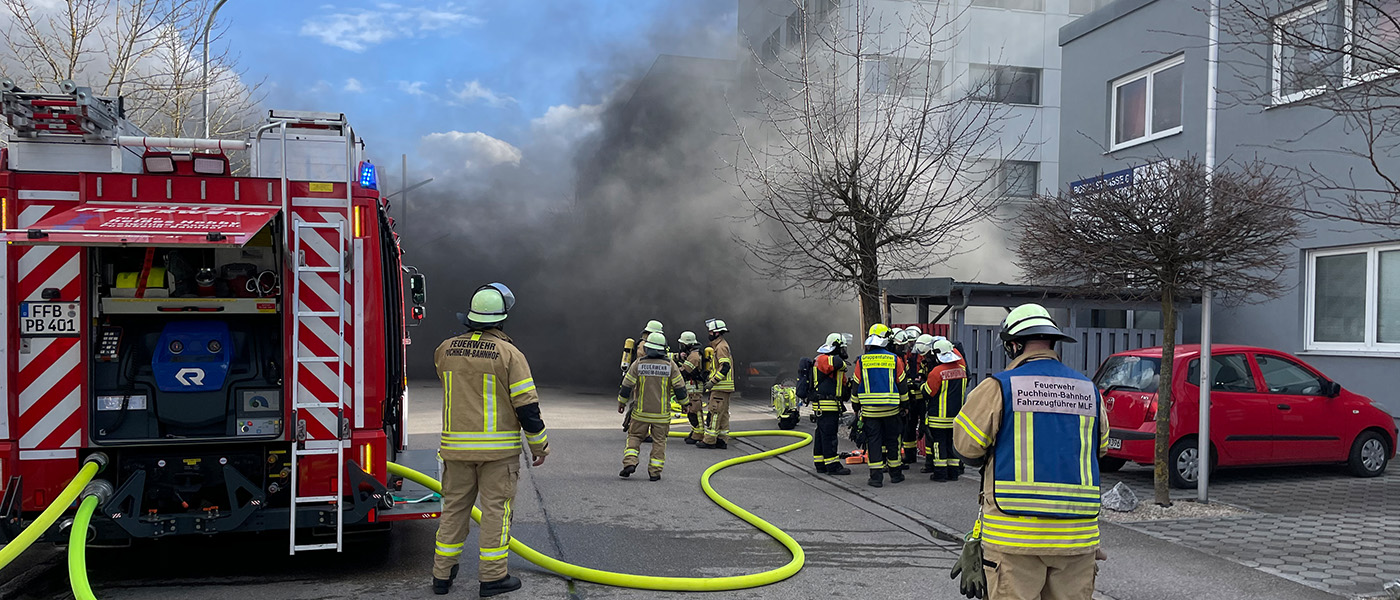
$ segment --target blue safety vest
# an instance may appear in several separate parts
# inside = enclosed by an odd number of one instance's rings
[[[898,359],[893,353],[883,349],[874,349],[867,352],[855,360],[854,369],[860,378],[853,391],[860,405],[863,416],[872,417],[894,416],[898,414],[902,395],[897,381]]]
[[[995,441],[993,498],[997,508],[1007,515],[1059,519],[1082,519],[1096,516],[1100,509],[1100,475],[1097,456],[1100,440],[1100,396],[1092,381],[1057,360],[1044,359],[1027,362],[1014,369],[993,375],[1000,384],[1003,400],[1002,420]]]

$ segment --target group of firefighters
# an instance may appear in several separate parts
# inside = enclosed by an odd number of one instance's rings
[[[807,398],[819,414],[814,459],[820,474],[849,474],[836,451],[836,433],[844,401],[853,403],[868,452],[869,485],[881,487],[886,472],[895,484],[916,460],[916,435],[921,427],[926,447],[925,471],[935,480],[956,480],[965,464],[983,469],[980,513],[951,574],[968,598],[1066,600],[1091,598],[1099,556],[1099,458],[1107,451],[1108,423],[1102,400],[1090,379],[1060,362],[1054,344],[1076,341],[1061,331],[1043,306],[1027,303],[1010,311],[1001,328],[1002,347],[1011,360],[1008,370],[987,377],[968,394],[965,360],[952,342],[913,330],[873,325],[864,341],[864,353],[850,361],[846,335],[830,334],[812,364],[812,389]],[[534,467],[543,465],[550,447],[529,365],[502,328],[515,299],[505,284],[491,283],[474,292],[469,312],[457,314],[469,331],[444,341],[435,352],[435,366],[443,384],[442,501],[432,582],[435,594],[449,593],[468,534],[472,507],[480,498],[479,567],[480,597],[520,590],[522,581],[506,572],[512,508],[522,453],[528,445]],[[679,352],[669,352],[661,322],[649,321],[641,339],[624,353],[618,412],[629,413],[622,477],[635,473],[644,440],[653,442],[648,469],[651,481],[659,480],[665,460],[665,442],[675,409],[671,400],[684,398],[693,429],[686,442],[701,448],[725,448],[735,372],[723,320],[706,321],[709,343],[704,347],[692,332],[681,333]]]
[[[623,427],[628,435],[620,477],[630,477],[640,462],[640,447],[645,440],[652,444],[648,465],[649,481],[659,481],[665,462],[666,442],[673,414],[673,400],[684,401],[681,407],[692,427],[684,443],[700,448],[726,449],[729,432],[730,399],[735,390],[734,363],[726,336],[728,329],[723,319],[709,319],[705,323],[709,341],[703,348],[694,332],[684,330],[678,338],[679,351],[670,352],[661,322],[654,320],[648,322],[639,339],[625,341],[621,364],[623,377],[618,396],[618,413],[627,415]]]
[[[868,486],[882,487],[885,472],[893,484],[905,480],[903,472],[917,462],[918,437],[924,437],[925,461],[921,471],[935,481],[956,481],[964,470],[952,447],[953,420],[960,410],[966,390],[967,372],[963,356],[947,338],[923,333],[917,326],[892,330],[881,323],[870,327],[863,354],[850,362],[847,337],[836,332],[829,335],[812,362],[811,385],[803,401],[813,406],[817,419],[814,453],[815,471],[833,476],[850,474],[837,449],[838,429],[846,400],[853,403],[857,418],[853,426],[857,443],[864,443],[869,471]]]

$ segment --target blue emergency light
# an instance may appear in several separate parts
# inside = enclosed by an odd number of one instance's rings
[[[360,175],[359,182],[362,188],[366,189],[377,190],[377,174],[374,165],[368,160],[360,162]]]

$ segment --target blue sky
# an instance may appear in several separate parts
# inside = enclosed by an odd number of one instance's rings
[[[618,74],[649,65],[658,52],[721,57],[733,42],[735,2],[680,0],[506,0],[463,2],[384,2],[357,0],[323,4],[285,0],[231,0],[219,13],[229,29],[223,40],[237,56],[248,80],[266,79],[267,107],[346,112],[381,163],[421,150],[422,139],[434,133],[483,134],[518,147],[529,143],[532,121],[543,116],[552,108],[598,104],[613,88]],[[704,34],[679,35],[699,28]]]

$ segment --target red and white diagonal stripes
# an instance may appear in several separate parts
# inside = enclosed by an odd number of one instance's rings
[[[21,449],[42,449],[75,448],[81,445],[82,416],[80,412],[84,383],[80,339],[76,337],[29,338],[27,350],[22,346],[18,355],[18,371],[14,377],[18,391],[18,432]],[[20,301],[41,301],[43,289],[54,288],[59,290],[59,300],[80,301],[81,249],[73,247],[41,246],[11,246],[17,256],[17,296]],[[25,228],[59,208],[51,205],[30,205],[21,210],[17,220],[19,228]]]
[[[335,316],[302,316],[297,318],[298,336],[297,357],[302,358],[332,358],[334,362],[298,362],[298,402],[342,403],[346,419],[353,421],[352,391],[353,323],[351,316],[351,275],[342,269],[331,272],[302,272],[298,274],[300,285],[297,312],[334,312],[338,304],[344,327],[343,339]],[[334,228],[297,228],[307,267],[343,267],[345,259]],[[301,409],[302,418],[307,422],[307,440],[332,440],[337,438],[336,412],[327,408]],[[309,223],[346,223],[343,213],[332,211],[322,212],[304,209],[296,212]],[[343,385],[337,382],[337,356],[343,357],[344,369],[339,375]],[[341,229],[348,241],[350,231]],[[341,277],[345,280],[342,294]]]

